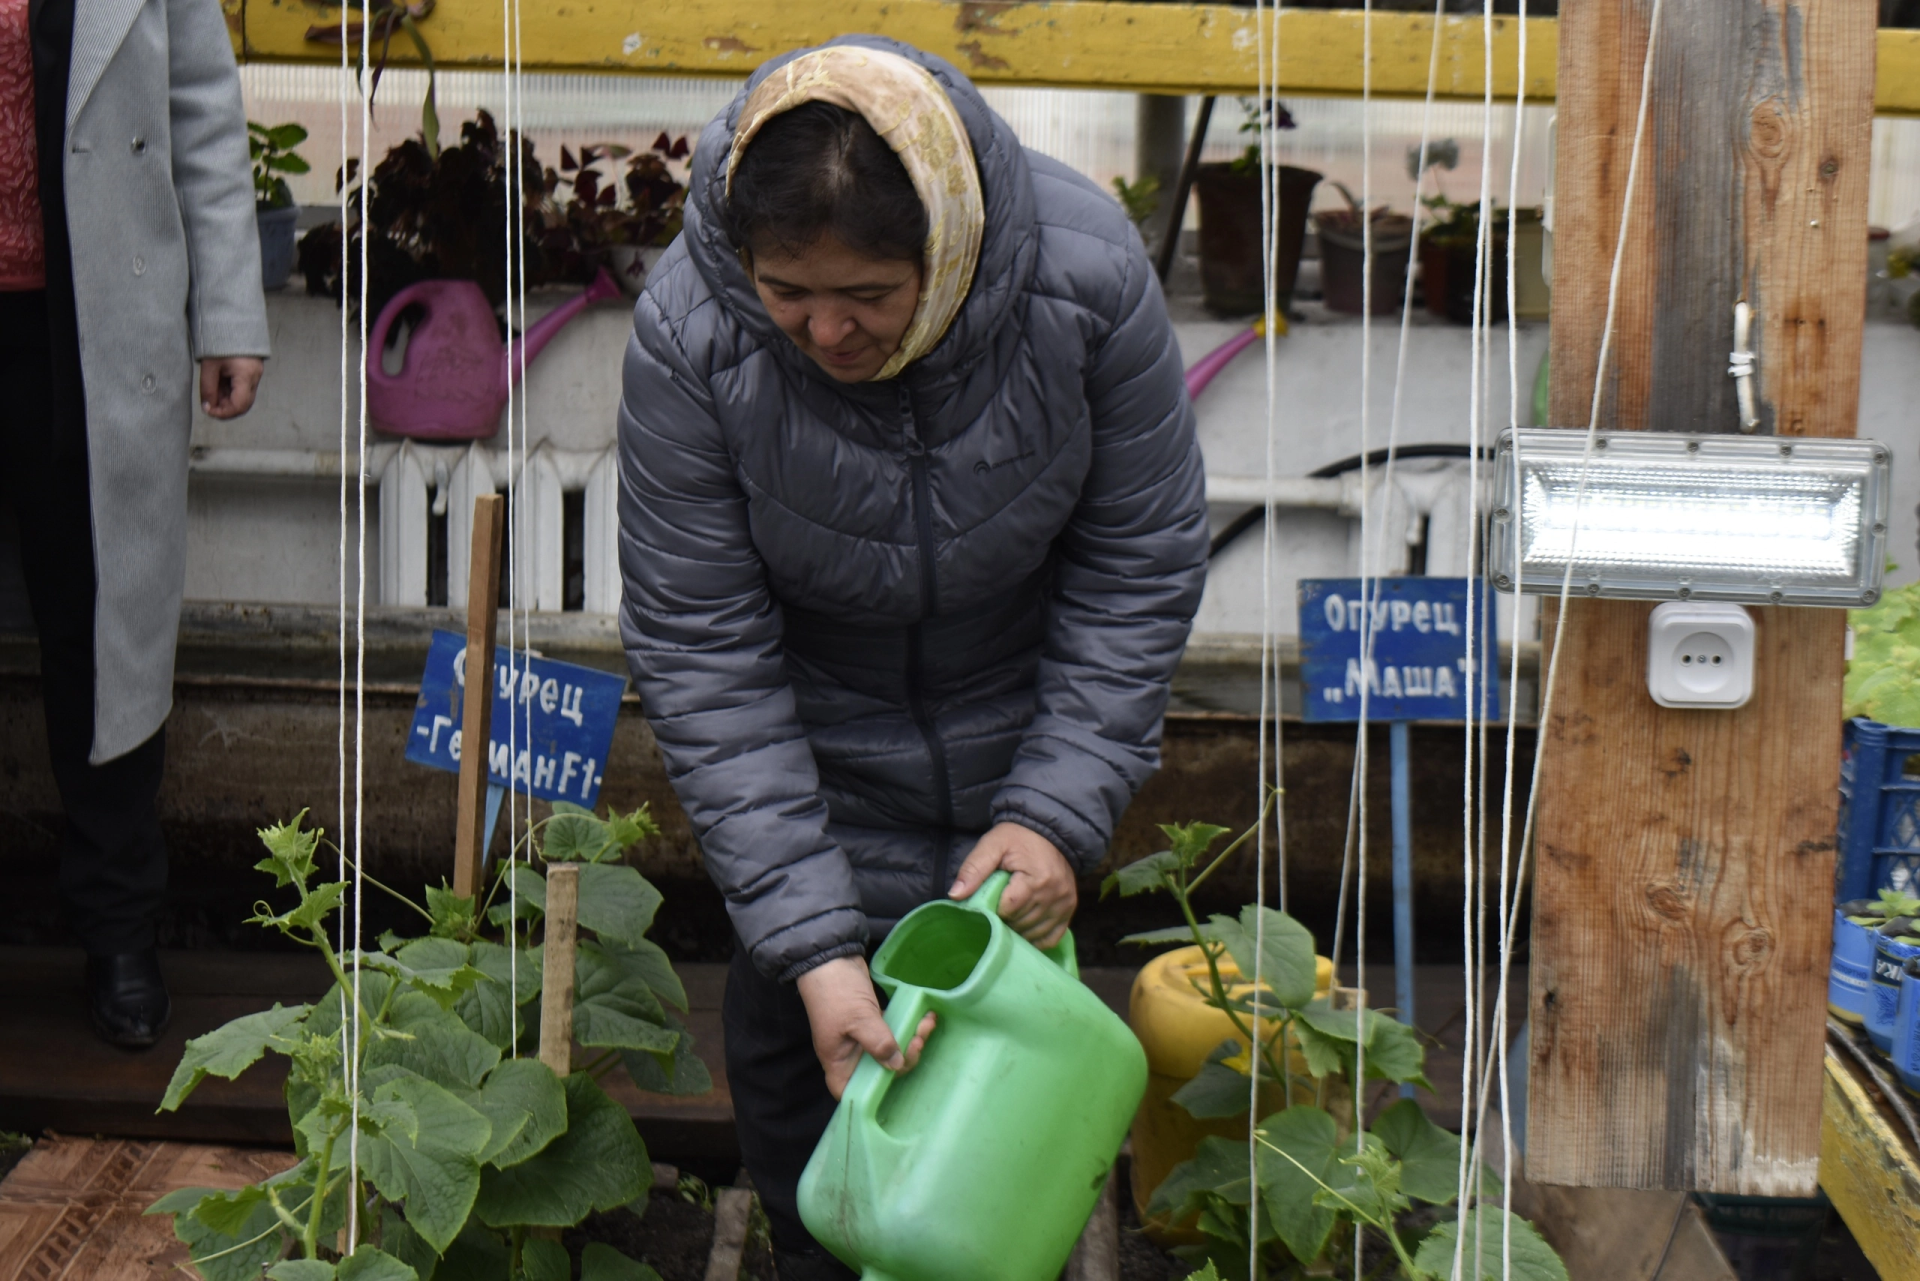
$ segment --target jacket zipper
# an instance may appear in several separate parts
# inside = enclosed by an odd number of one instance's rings
[[[928,463],[924,447],[919,438],[908,391],[901,386],[899,398],[912,481],[913,503],[917,535],[922,599],[921,619],[908,628],[906,688],[910,714],[926,745],[931,759],[941,831],[937,839],[934,893],[943,893],[949,880],[949,862],[954,815],[946,753],[927,708],[922,682],[924,678],[924,622],[938,612],[937,584]]]

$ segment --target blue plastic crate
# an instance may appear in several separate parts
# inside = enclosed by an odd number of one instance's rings
[[[1909,774],[1908,757],[1920,754],[1920,729],[1894,727],[1865,718],[1854,718],[1844,726],[1835,897],[1839,901],[1871,896],[1884,887],[1920,894],[1920,759]]]

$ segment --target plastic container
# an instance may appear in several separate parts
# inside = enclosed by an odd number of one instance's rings
[[[1890,1054],[1898,1008],[1903,968],[1907,961],[1920,956],[1920,946],[1896,942],[1895,937],[1920,929],[1920,923],[1905,917],[1888,922],[1875,932],[1871,982],[1872,995],[1865,1012],[1864,1024],[1872,1045],[1883,1054]]]
[[[1197,1244],[1200,1234],[1186,1226],[1148,1217],[1145,1211],[1153,1192],[1175,1166],[1193,1157],[1201,1137],[1246,1138],[1247,1116],[1201,1121],[1172,1101],[1172,1095],[1197,1076],[1213,1051],[1228,1038],[1247,1048],[1227,1014],[1209,1005],[1194,983],[1207,984],[1208,977],[1202,949],[1192,945],[1158,955],[1137,974],[1129,998],[1129,1023],[1146,1052],[1149,1073],[1146,1091],[1131,1128],[1131,1193],[1146,1234],[1161,1245]],[[1306,1064],[1289,1037],[1289,1063],[1300,1074],[1292,1101],[1313,1103],[1314,1093]],[[1284,1083],[1262,1082],[1262,1111],[1278,1110],[1283,1104]],[[1329,958],[1316,957],[1316,997],[1328,994],[1334,966]],[[1351,1103],[1351,1091],[1338,1085],[1328,1091],[1330,1111]],[[1220,959],[1222,979],[1232,983],[1242,977],[1231,959]]]
[[[1864,718],[1853,718],[1843,729],[1835,900],[1871,897],[1881,888],[1893,888],[1912,893],[1920,888],[1920,775],[1908,774],[1909,756],[1920,752],[1920,730],[1894,727]]]
[[[887,1022],[902,1039],[932,1010],[941,1019],[916,1069],[897,1076],[863,1057],[803,1175],[798,1193],[802,1219],[815,1238],[869,1281],[1051,1281],[1058,1276],[1100,1195],[1147,1081],[1146,1056],[1125,1023],[1077,979],[1071,936],[1047,954],[1037,950],[997,917],[997,904],[1008,877],[998,872],[967,903],[926,903],[904,917],[872,960],[873,977],[890,994]]]
[[[1909,959],[1902,967],[1890,1057],[1900,1082],[1909,1093],[1920,1094],[1920,959]]]
[[[1857,924],[1847,919],[1847,908],[1861,905],[1853,901],[1834,910],[1833,945],[1828,994],[1828,1011],[1838,1019],[1857,1026],[1864,1022],[1868,1005],[1872,998],[1872,968],[1874,948],[1874,932],[1872,927]]]

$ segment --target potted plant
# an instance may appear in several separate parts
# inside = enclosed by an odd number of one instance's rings
[[[1247,1140],[1203,1137],[1194,1158],[1175,1167],[1153,1193],[1148,1212],[1175,1222],[1195,1219],[1204,1242],[1180,1250],[1206,1277],[1223,1275],[1253,1280],[1305,1276],[1347,1276],[1359,1235],[1392,1251],[1368,1276],[1433,1281],[1450,1276],[1462,1216],[1434,1220],[1457,1200],[1461,1139],[1428,1121],[1416,1101],[1400,1099],[1359,1133],[1324,1106],[1288,1101],[1302,1089],[1325,1095],[1328,1080],[1343,1075],[1350,1081],[1362,1061],[1365,1079],[1425,1085],[1423,1047],[1415,1030],[1380,1014],[1316,995],[1315,940],[1302,924],[1283,912],[1248,904],[1237,917],[1214,915],[1202,924],[1190,896],[1256,829],[1216,854],[1210,849],[1226,829],[1205,823],[1162,827],[1171,847],[1118,870],[1102,888],[1126,896],[1157,891],[1170,894],[1185,924],[1132,937],[1133,943],[1195,945],[1206,959],[1205,1001],[1231,1018],[1239,1037],[1223,1042],[1195,1078],[1172,1097],[1198,1120],[1247,1115],[1254,1075],[1286,1086],[1251,1129],[1262,1203],[1256,1216],[1251,1205]],[[1484,1200],[1499,1193],[1499,1183],[1484,1172],[1469,1184],[1476,1191],[1466,1227],[1486,1241],[1511,1240],[1511,1277],[1519,1281],[1566,1281],[1566,1268],[1531,1224]],[[1238,974],[1222,975],[1228,959]]]
[[[262,287],[268,291],[282,289],[294,265],[296,224],[299,212],[285,175],[309,173],[310,165],[294,149],[308,138],[308,131],[296,122],[270,126],[249,121],[248,128],[253,183],[256,194],[256,214],[262,261]]]
[[[1267,176],[1262,169],[1260,145],[1250,143],[1239,158],[1196,166],[1193,190],[1198,201],[1200,266],[1205,304],[1211,310],[1228,316],[1258,313],[1266,306],[1262,273],[1262,184]],[[1276,237],[1272,267],[1276,305],[1284,316],[1293,294],[1312,195],[1322,176],[1318,172],[1291,166],[1277,166],[1278,199]],[[1245,114],[1239,132],[1259,133],[1265,122],[1275,129],[1292,129],[1296,125],[1283,103],[1240,100]]]
[[[1312,217],[1319,237],[1323,296],[1329,309],[1350,314],[1391,314],[1399,308],[1403,298],[1413,223],[1406,215],[1392,214],[1383,205],[1364,217],[1352,193],[1342,184],[1334,183],[1346,202],[1345,207],[1318,211]],[[1366,223],[1372,223],[1373,264],[1370,297],[1365,283]]]
[[[622,859],[625,849],[656,831],[645,810],[604,817],[561,803],[526,835],[480,901],[429,887],[424,906],[365,879],[405,903],[426,925],[417,937],[384,934],[374,949],[344,947],[329,922],[351,885],[326,879],[320,869],[342,855],[297,819],[260,832],[268,855],[259,865],[291,904],[284,912],[262,902],[252,920],[316,951],[333,975],[334,988],[317,1003],[252,1013],[189,1042],[160,1107],[173,1111],[208,1075],[234,1079],[269,1053],[288,1059],[287,1100],[299,1161],[284,1173],[237,1191],[186,1189],[167,1194],[148,1212],[169,1214],[203,1281],[413,1281],[426,1277],[571,1277],[575,1266],[555,1231],[644,1196],[652,1180],[648,1151],[627,1114],[597,1083],[611,1070],[624,1069],[641,1089],[676,1094],[703,1093],[712,1085],[679,1015],[688,999],[664,952],[645,937],[662,896]],[[562,1076],[531,1055],[539,1036],[543,959],[537,943],[547,897],[537,860],[574,863],[580,880],[573,1031],[590,1060]],[[629,1281],[652,1273],[604,1244],[587,1245],[578,1264],[582,1281]]]
[[[1475,204],[1454,204],[1441,195],[1422,201],[1433,213],[1433,221],[1421,232],[1420,267],[1428,311],[1460,324],[1474,323],[1474,281],[1479,258],[1479,205]],[[1496,207],[1486,250],[1486,281],[1480,318],[1483,323],[1501,323],[1507,317],[1507,212]]]
[[[652,266],[681,230],[685,184],[671,172],[670,163],[685,161],[690,149],[685,136],[675,139],[662,131],[650,149],[635,154],[617,143],[583,147],[577,157],[563,145],[559,170],[548,168],[543,176],[547,196],[541,246],[555,279],[586,280],[603,264],[631,297],[638,295]],[[597,166],[603,161],[626,161],[618,181],[611,181]],[[563,206],[554,197],[561,185],[569,188],[569,198]]]

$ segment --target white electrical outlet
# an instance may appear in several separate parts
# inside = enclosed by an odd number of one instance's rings
[[[1737,604],[1676,601],[1661,604],[1653,610],[1649,623],[1648,689],[1655,702],[1666,707],[1732,709],[1743,705],[1751,698],[1754,676],[1755,625],[1748,611]]]

